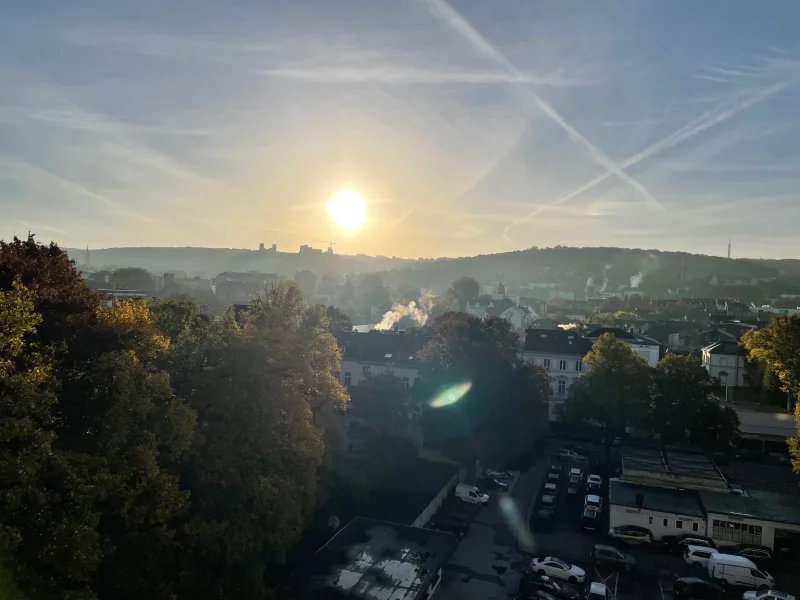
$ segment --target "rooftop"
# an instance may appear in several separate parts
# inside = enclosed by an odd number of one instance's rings
[[[612,478],[609,482],[609,502],[614,505],[635,508],[641,508],[666,513],[705,518],[705,513],[698,494],[693,491],[683,491],[631,484]],[[728,496],[724,494],[712,493],[712,495]]]
[[[583,357],[592,350],[592,341],[581,337],[573,331],[558,329],[528,329],[526,332],[523,352],[538,352],[543,353],[573,355]]]
[[[735,341],[719,341],[703,348],[703,352],[708,352],[712,354],[725,355],[746,356],[747,354],[746,350]]]
[[[701,492],[700,496],[707,512],[737,517],[758,519],[793,525],[800,526],[800,502],[797,496],[764,491],[748,490],[748,496],[744,496],[706,492]]]
[[[336,337],[343,354],[343,359],[355,360],[365,362],[401,364],[417,364],[416,355],[433,336],[401,331],[381,331],[373,329],[367,332],[337,332]]]
[[[624,446],[622,450],[622,477],[623,481],[653,485],[666,485],[673,487],[692,489],[709,489],[728,490],[727,481],[711,458],[705,453],[691,449],[669,446],[663,448]]]
[[[305,570],[305,577],[299,599],[318,600],[353,598],[365,600],[415,600],[425,597],[428,587],[435,579],[438,570],[447,562],[457,546],[457,539],[453,534],[357,517],[348,523],[311,558]]]
[[[607,333],[610,333],[620,340],[636,341],[636,337],[635,335],[620,328],[610,327],[599,327],[586,332],[586,337],[594,339],[599,337]]]

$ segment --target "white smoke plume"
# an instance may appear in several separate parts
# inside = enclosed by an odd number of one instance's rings
[[[608,279],[606,278],[604,278],[603,283],[599,291],[599,293],[603,293],[606,291],[608,283]]]
[[[576,330],[577,328],[577,324],[575,323],[570,323],[566,324],[560,324],[557,326],[563,330]]]
[[[585,294],[589,294],[589,289],[596,286],[594,279],[591,275],[587,280],[586,284],[585,285]]]
[[[398,321],[407,316],[412,318],[416,325],[421,327],[427,323],[431,311],[438,297],[431,290],[423,289],[418,301],[412,301],[405,305],[395,302],[390,310],[383,315],[381,322],[376,325],[374,329],[379,330],[390,330]]]
[[[641,283],[642,280],[644,275],[642,272],[638,272],[638,273],[631,277],[630,280],[630,287],[634,289],[637,289]]]

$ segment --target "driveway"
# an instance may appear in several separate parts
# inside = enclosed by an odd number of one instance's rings
[[[547,467],[547,461],[541,461],[532,468],[516,477],[508,493],[492,492],[489,506],[483,507],[471,525],[469,534],[462,539],[450,561],[444,568],[440,597],[447,600],[505,600],[516,593],[520,579],[530,561],[530,557],[518,549],[518,535],[527,535],[527,514],[528,508],[537,491]]]

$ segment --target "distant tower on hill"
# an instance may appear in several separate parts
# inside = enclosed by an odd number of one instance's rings
[[[727,257],[729,259],[731,259],[731,239],[729,238],[728,248]]]
[[[89,264],[90,266],[90,257],[88,245],[87,245],[85,254],[84,265],[88,266]]]

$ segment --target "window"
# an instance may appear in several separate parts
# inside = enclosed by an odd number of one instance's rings
[[[363,365],[362,368],[362,373],[364,377],[369,378],[371,375],[371,366],[369,365]]]
[[[560,395],[564,395],[566,392],[566,380],[562,379],[558,380],[557,388],[558,392],[556,392]]]
[[[715,519],[712,522],[712,536],[714,539],[754,545],[762,545],[762,527],[743,523]]]
[[[648,524],[652,525],[654,521],[653,517],[651,516],[649,517],[648,518]]]
[[[744,373],[742,379],[743,385],[747,386],[748,385],[750,384],[750,379],[747,373]]]
[[[721,371],[718,376],[719,378],[720,385],[727,385],[728,374],[724,371]]]
[[[583,362],[581,361],[576,361],[575,366],[576,373],[577,372],[582,372],[583,368]]]
[[[664,527],[668,527],[668,519],[664,518],[666,519],[663,519],[663,525]]]
[[[675,523],[676,529],[682,529],[683,527],[682,521],[678,520],[676,520],[676,525]]]
[[[566,371],[567,367],[567,361],[565,360],[560,360],[559,363],[559,370],[564,371]]]
[[[344,375],[344,380],[343,382],[345,387],[348,388],[351,386],[351,373],[349,372],[345,372]]]
[[[404,390],[408,390],[410,387],[410,381],[409,377],[401,377],[401,382],[402,380]]]
[[[695,522],[692,525],[693,532],[698,532],[699,530],[699,524]]]
[[[545,368],[550,368],[551,360],[548,358],[544,358],[542,364]]]

